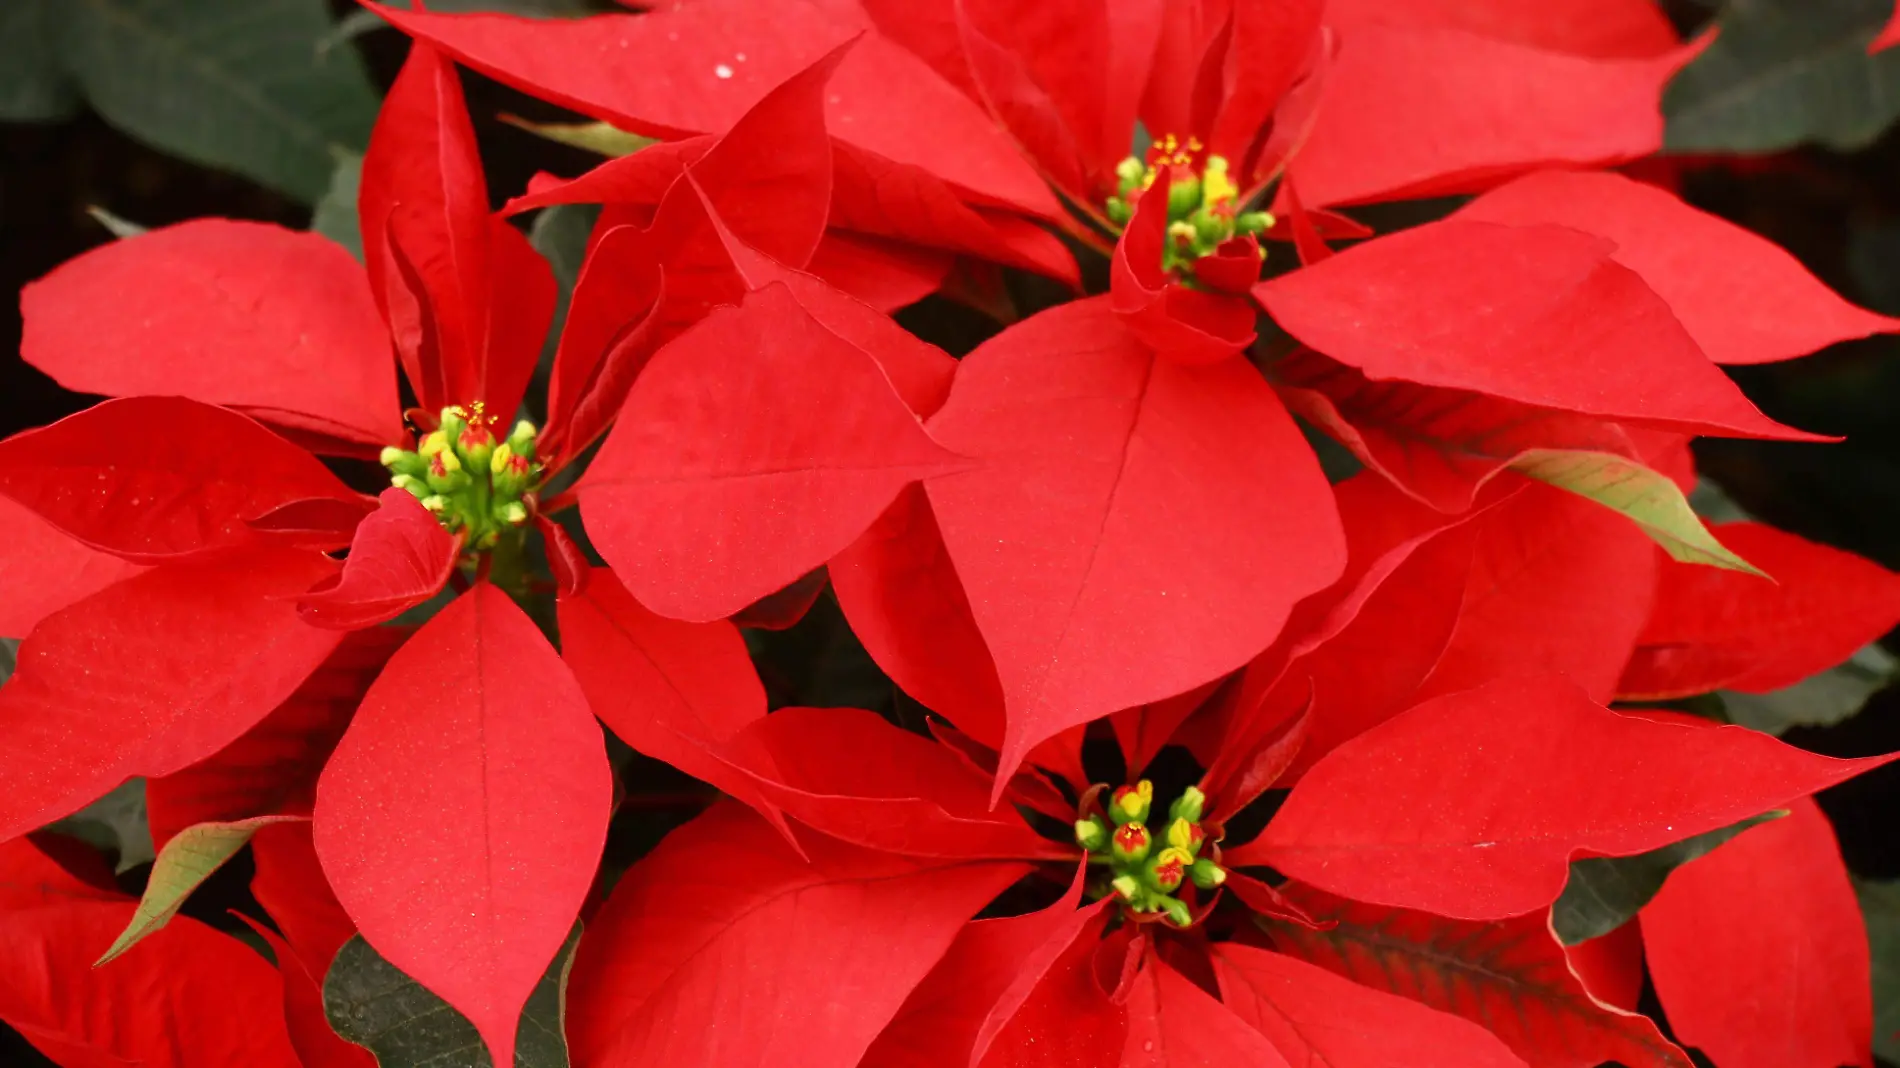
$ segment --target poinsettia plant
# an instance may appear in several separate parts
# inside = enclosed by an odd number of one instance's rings
[[[1815,794],[1889,761],[1818,756],[1725,715],[1719,693],[1774,696],[1838,668],[1900,621],[1900,574],[1759,522],[1701,519],[1692,438],[1830,441],[1763,415],[1724,372],[1900,328],[1838,296],[1777,246],[1620,167],[1660,148],[1662,85],[1707,42],[1685,41],[1649,2],[1063,1],[711,0],[562,21],[364,5],[414,40],[370,139],[356,202],[361,262],[325,237],[226,219],[189,220],[87,252],[24,289],[22,359],[99,404],[0,442],[0,633],[23,641],[0,694],[1,1018],[58,1064],[747,1066],[1656,1065],[1871,1066],[1869,954],[1853,886]],[[544,133],[610,152],[587,174],[491,189],[456,64],[583,115]],[[157,860],[136,897],[56,822],[131,778],[142,778]],[[512,219],[599,205],[568,293]],[[195,891],[248,849],[252,909],[223,932],[184,912]],[[857,657],[866,700],[786,682],[814,632]],[[687,819],[636,851],[615,843],[666,782]],[[922,300],[985,325],[955,356],[904,310]],[[1355,210],[1449,196],[1428,221],[1379,227]]]

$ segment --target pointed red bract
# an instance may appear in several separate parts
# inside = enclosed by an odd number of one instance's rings
[[[0,441],[0,493],[86,544],[130,560],[149,562],[234,546],[259,537],[251,525],[290,505],[333,505],[337,517],[330,533],[308,535],[318,542],[347,541],[355,519],[368,512],[367,501],[352,492],[311,455],[236,412],[177,397],[138,397],[103,402],[46,427]]]
[[[1074,1026],[1076,1014],[1072,1003],[1059,1042],[1049,1042],[1047,1051],[1026,1050],[1016,1029],[1028,1030],[1045,1021],[1026,1018],[1047,1015],[1043,1004],[1070,992],[1082,994],[1082,1008],[1106,1007],[1107,993],[1095,985],[1090,971],[1082,983],[1073,983],[1064,957],[1092,958],[1106,917],[1107,900],[1079,911],[1081,882],[1047,909],[1021,916],[975,921],[967,925],[869,1049],[859,1068],[935,1068],[940,1065],[1045,1064],[1032,1057],[1036,1051],[1049,1058],[1051,1068],[1067,1055],[1076,1066],[1089,1064],[1091,1055],[1105,1060],[1119,1051],[1121,1041],[1111,1028]]]
[[[1221,944],[1213,954],[1223,1002],[1240,1018],[1269,1038],[1290,1064],[1329,1066],[1333,1068],[1379,1068],[1400,1062],[1420,1068],[1523,1068],[1524,1062],[1501,1041],[1479,1025],[1395,995],[1366,987],[1289,956],[1235,943]]]
[[[1066,860],[1077,856],[1074,848],[1049,841],[1033,832],[1010,806],[989,806],[990,782],[948,748],[894,726],[875,713],[853,708],[786,708],[749,725],[733,737],[724,749],[730,761],[749,772],[767,799],[815,829],[853,844],[913,856]]]
[[[579,486],[584,518],[592,541],[637,598],[663,615],[696,620],[719,619],[788,584],[841,550],[868,527],[909,481],[968,465],[932,441],[871,356],[806,313],[786,287],[778,283],[748,295],[740,308],[718,310],[655,357],[629,396],[619,422]]]
[[[1838,296],[1788,253],[1765,238],[1688,205],[1662,189],[1613,174],[1548,172],[1526,177],[1477,199],[1457,213],[1456,218],[1516,225],[1555,224],[1615,241],[1614,259],[1640,276],[1665,302],[1712,361],[1727,364],[1754,364],[1798,357],[1840,341],[1900,330],[1900,321],[1856,307]]]
[[[336,567],[316,552],[274,550],[235,554],[209,562],[166,565],[125,581],[47,617],[20,648],[18,669],[0,692],[0,746],[14,761],[7,790],[0,797],[0,840],[9,839],[71,812],[136,774],[167,775],[206,757],[238,738],[291,695],[337,644],[342,635],[309,627],[298,619],[292,598]]]
[[[1687,726],[1619,714],[1592,703],[1572,685],[1557,679],[1508,679],[1426,702],[1332,752],[1308,773],[1259,839],[1227,855],[1232,865],[1267,864],[1302,881],[1354,899],[1469,919],[1494,919],[1530,913],[1551,903],[1563,889],[1573,855],[1629,856],[1732,824],[1881,765],[1887,758],[1840,760],[1809,754],[1744,728]],[[1447,791],[1445,783],[1483,783],[1483,790]]]
[[[1755,522],[1736,522],[1713,528],[1721,540],[1772,578],[1661,560],[1654,605],[1617,691],[1632,698],[1663,699],[1727,689],[1760,694],[1785,687],[1838,664],[1900,622],[1900,576],[1862,558]]]
[[[863,27],[825,15],[816,5],[782,5],[767,13],[747,0],[711,0],[649,16],[607,15],[577,20],[534,20],[483,14],[456,17],[372,6],[404,31],[434,43],[477,71],[635,132],[669,138],[727,130],[763,94],[858,34]],[[866,34],[839,69],[827,100],[827,125],[839,140],[901,164],[915,165],[986,200],[1037,216],[1056,218],[1060,211],[1046,186],[980,108],[914,57],[874,32]]]
[[[22,357],[73,391],[111,395],[175,395],[240,410],[268,423],[373,446],[395,444],[403,436],[391,349],[359,265],[338,245],[318,235],[252,222],[203,218],[97,247],[22,290]]]
[[[90,547],[60,531],[32,511],[0,495],[0,588],[6,591],[0,602],[0,635],[24,638],[44,617],[144,570],[141,566]]]
[[[308,815],[314,802],[316,780],[365,691],[409,632],[401,628],[377,628],[350,634],[284,703],[230,744],[206,758],[170,774],[148,778],[145,788],[147,817],[155,847],[161,848],[177,833],[195,824],[236,821],[263,815]]]
[[[138,905],[131,898],[92,890],[69,880],[52,885],[40,882],[47,891],[31,908],[22,900],[0,914],[0,1018],[58,1064],[82,1068],[112,1068],[134,1064],[150,1068],[198,1068],[203,1065],[242,1065],[260,1068],[301,1068],[285,1031],[280,980],[268,961],[239,941],[189,918],[179,918],[108,964],[97,968],[93,964],[131,919]],[[24,840],[0,849],[0,884],[12,884],[22,876],[53,875],[47,858]]]
[[[1122,1068],[1224,1068],[1240,1064],[1265,1068],[1288,1068],[1289,1061],[1258,1031],[1151,951],[1147,955],[1128,1000],[1129,1032],[1121,1063]]]
[[[1879,35],[1871,42],[1868,49],[1870,53],[1877,53],[1900,43],[1900,8],[1895,13]]]
[[[1420,696],[1434,696],[1474,687],[1506,675],[1564,675],[1600,704],[1610,701],[1648,611],[1660,554],[1647,537],[1625,517],[1582,497],[1546,485],[1526,483],[1517,494],[1473,523],[1475,534],[1463,604],[1453,633]]]
[[[1791,802],[1789,816],[1749,829],[1711,853],[1676,869],[1641,915],[1642,934],[1656,990],[1673,1029],[1684,1043],[1700,1048],[1724,1068],[1832,1068],[1846,1063],[1870,1068],[1874,1026],[1868,943],[1855,893],[1828,821],[1811,799]]]
[[[1499,40],[1513,42],[1548,51],[1601,58],[1647,58],[1667,52],[1679,45],[1677,34],[1661,7],[1652,0],[1543,0],[1535,4],[1521,4],[1506,0],[1419,0],[1404,4],[1391,4],[1376,0],[1329,0],[1328,13],[1334,25],[1346,27],[1382,22],[1393,25],[1456,28]]]
[[[766,799],[753,779],[718,753],[735,734],[766,715],[766,696],[738,629],[725,620],[694,624],[658,616],[637,602],[606,567],[590,572],[584,588],[561,597],[558,607],[563,659],[572,670],[594,713],[623,741],[641,753],[666,762],[746,802],[782,829],[784,825],[776,806]]]
[[[1320,263],[1257,285],[1253,292],[1280,326],[1311,347],[1378,380],[1395,379],[1474,392],[1541,407],[1700,433],[1796,439],[1811,438],[1763,416],[1704,354],[1664,301],[1635,272],[1615,261],[1612,241],[1547,224],[1515,226],[1450,219],[1369,241]]]
[[[488,330],[489,262],[489,218],[487,192],[470,120],[454,68],[439,52],[425,44],[412,49],[381,111],[364,161],[358,204],[365,261],[375,299],[393,328],[398,352],[420,405],[426,410],[477,400]]]
[[[325,870],[350,916],[380,954],[471,1019],[500,1068],[511,1068],[521,1007],[572,928],[600,855],[613,792],[600,733],[578,684],[528,617],[505,595],[484,581],[432,619],[393,657],[369,693],[319,781],[314,836]]]
[[[876,662],[904,692],[986,746],[1000,749],[1004,734],[1003,695],[997,672],[950,558],[925,491],[920,486],[906,489],[879,520],[828,565],[833,590],[852,630]]]
[[[387,621],[434,596],[446,584],[458,557],[460,542],[408,491],[392,487],[380,494],[378,511],[360,523],[342,571],[335,584],[313,590],[299,600],[299,612],[307,623],[329,629],[359,629]]]
[[[1322,207],[1477,191],[1503,178],[1550,165],[1606,166],[1648,155],[1661,148],[1663,128],[1660,100],[1664,83],[1690,56],[1684,49],[1642,59],[1591,59],[1544,51],[1455,29],[1366,23],[1336,27],[1340,50],[1327,74],[1313,130],[1292,161],[1291,174],[1308,206]]]
[[[1351,450],[1360,461],[1417,499],[1441,511],[1455,514],[1469,509],[1482,487],[1533,449],[1559,449],[1590,451],[1641,459],[1639,451],[1624,428],[1602,420],[1522,404],[1478,393],[1399,382],[1375,382],[1360,372],[1302,348],[1273,365],[1277,391],[1291,410]]]
[[[1060,731],[1128,706],[1172,696],[1237,667],[1272,641],[1295,600],[1328,584],[1343,566],[1344,549],[1328,486],[1295,426],[1253,368],[1238,360],[1196,369],[1158,359],[1123,329],[1103,300],[1098,299],[1054,308],[1006,331],[963,360],[948,403],[930,420],[930,432],[948,448],[982,461],[976,469],[927,482],[932,507],[1002,681],[1011,718],[999,772],[1006,780],[1031,748]]]
[[[1692,1068],[1688,1056],[1662,1036],[1653,1021],[1635,1013],[1615,1010],[1594,1000],[1568,968],[1563,950],[1542,914],[1480,924],[1350,902],[1296,884],[1283,888],[1295,903],[1323,922],[1318,928],[1281,923],[1270,928],[1275,945],[1285,952],[1378,990],[1385,990],[1472,1021],[1492,1032],[1533,1068],[1592,1068],[1611,1060],[1633,1068]]]
[[[577,1064],[664,1063],[686,1068],[757,1068],[794,1063],[812,1068],[851,1068],[948,947],[969,916],[1028,869],[1022,864],[899,859],[812,835],[799,836],[810,862],[802,859],[773,829],[738,805],[721,804],[671,835],[624,876],[582,942],[569,985],[568,1028]]]

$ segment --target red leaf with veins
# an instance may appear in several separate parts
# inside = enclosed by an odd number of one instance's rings
[[[489,275],[486,293],[486,340],[474,395],[497,421],[497,436],[505,436],[535,371],[555,314],[558,290],[550,263],[537,252],[524,234],[499,217],[489,219]]]
[[[87,545],[141,563],[235,546],[259,537],[248,524],[289,506],[315,502],[355,510],[362,500],[311,455],[238,413],[178,397],[140,397],[106,401],[47,426],[0,441],[0,493]]]
[[[784,708],[743,728],[723,746],[724,757],[750,774],[767,800],[815,829],[852,844],[904,855],[972,858],[1072,860],[1078,849],[1036,835],[1010,806],[989,806],[990,781],[949,748],[894,726],[875,713],[853,708]]]
[[[1258,284],[1253,292],[1277,322],[1304,344],[1379,381],[1394,379],[1479,393],[1535,406],[1692,432],[1797,440],[1824,440],[1779,425],[1760,413],[1709,359],[1640,276],[1614,259],[1616,246],[1606,239],[1551,225],[1509,226],[1453,218],[1368,241],[1316,265]]]
[[[1649,155],[1661,148],[1663,129],[1660,101],[1663,85],[1694,53],[1693,47],[1638,59],[1594,59],[1557,54],[1449,28],[1365,24],[1340,26],[1329,8],[1340,43],[1311,134],[1292,162],[1291,173],[1309,207],[1326,207],[1477,191],[1505,177],[1551,165],[1605,166]]]
[[[1828,820],[1810,798],[1789,804],[1791,814],[1745,831],[1733,841],[1671,873],[1659,894],[1641,912],[1641,931],[1656,989],[1676,1035],[1727,1068],[1832,1068],[1846,1063],[1871,1068],[1874,1025],[1868,940],[1853,887]]]
[[[1004,734],[1003,694],[995,666],[978,628],[923,487],[906,488],[881,518],[827,565],[836,596],[852,630],[876,662],[906,694],[950,721],[970,737],[993,749],[1001,747]]]
[[[1129,1034],[1120,1065],[1124,1068],[1228,1068],[1241,1064],[1263,1068],[1288,1068],[1288,1062],[1262,1033],[1162,960],[1151,948],[1135,981],[1128,1002]]]
[[[1252,367],[1239,360],[1193,369],[1157,358],[1122,328],[1103,299],[1055,307],[1006,331],[962,360],[949,401],[929,422],[931,433],[948,448],[979,459],[981,467],[927,482],[932,508],[1002,680],[1010,720],[999,772],[1006,780],[1033,746],[1059,732],[1116,710],[1178,694],[1237,667],[1272,641],[1295,601],[1329,583],[1343,566],[1344,550],[1328,487],[1297,429]]]
[[[1223,943],[1212,952],[1224,1003],[1237,1015],[1269,1038],[1289,1063],[1334,1068],[1386,1068],[1397,1063],[1419,1068],[1524,1068],[1524,1062],[1484,1027],[1410,1000],[1347,980],[1293,957],[1237,943]]]
[[[58,530],[31,510],[0,495],[0,588],[7,592],[0,604],[0,636],[25,637],[44,617],[146,569],[90,547]]]
[[[389,626],[350,633],[289,698],[236,740],[206,758],[170,774],[148,778],[146,786],[147,815],[154,845],[160,849],[178,832],[198,823],[232,822],[265,815],[309,815],[318,776],[366,690],[411,630]]]
[[[1519,493],[1472,523],[1476,538],[1458,621],[1438,663],[1421,687],[1422,697],[1468,689],[1508,675],[1564,675],[1596,701],[1608,703],[1644,623],[1662,554],[1642,532],[1625,517],[1587,499],[1552,487],[1526,481]]]
[[[1032,1016],[1066,1016],[1060,1041],[1049,1042],[1049,1056],[1060,1057],[1066,1051],[1077,1064],[1086,1065],[1090,1047],[1105,1047],[1110,1058],[1120,1047],[1112,1028],[1076,1027],[1077,1009],[1107,1008],[1107,992],[1096,986],[1086,964],[1097,946],[1106,917],[1107,899],[1079,910],[1082,884],[1079,878],[1062,898],[1045,909],[1025,915],[969,922],[867,1052],[859,1068],[937,1068],[942,1065],[1033,1064],[1034,1048],[1011,1034],[1010,1027],[1025,1010]],[[1043,1011],[1035,996],[1045,982],[1055,988],[1040,1000],[1047,1002],[1074,985],[1081,996],[1067,1014]],[[1068,983],[1062,958],[1081,955],[1084,983]],[[1025,1017],[1018,1028],[1029,1031],[1034,1021]]]
[[[1691,1068],[1689,1057],[1661,1036],[1653,1022],[1633,1012],[1621,1012],[1593,1000],[1567,966],[1564,951],[1540,914],[1481,924],[1351,902],[1302,886],[1284,887],[1291,899],[1326,923],[1320,930],[1282,923],[1269,927],[1275,944],[1286,953],[1362,983],[1474,1021],[1492,1032],[1533,1068],[1592,1068],[1611,1059],[1632,1068]]]
[[[323,866],[350,916],[381,955],[468,1017],[501,1068],[511,1068],[520,1009],[571,929],[601,854],[612,798],[611,774],[598,727],[574,678],[532,622],[507,596],[484,581],[429,621],[396,653],[369,692],[318,783],[314,838]]]
[[[1622,427],[1602,420],[1523,404],[1468,391],[1372,380],[1359,371],[1303,349],[1273,364],[1272,375],[1280,396],[1290,409],[1351,450],[1360,461],[1418,500],[1451,515],[1469,510],[1482,486],[1532,449],[1566,449],[1608,453],[1640,461],[1640,452]]]
[[[1470,919],[1496,919],[1538,911],[1558,898],[1575,855],[1630,856],[1722,827],[1836,784],[1891,758],[1840,760],[1810,754],[1744,728],[1690,726],[1623,715],[1594,704],[1572,685],[1556,678],[1507,679],[1425,702],[1333,751],[1310,770],[1259,838],[1225,857],[1234,866],[1267,864],[1303,882],[1364,901]],[[1443,783],[1484,783],[1482,791],[1447,792]]]
[[[767,715],[767,698],[738,629],[722,619],[700,624],[657,616],[634,599],[607,568],[595,568],[581,590],[562,596],[558,605],[563,659],[573,672],[593,711],[622,741],[643,754],[664,761],[745,801],[781,829],[786,828],[776,806],[766,800],[750,777],[721,758],[717,751],[742,729]]]
[[[396,337],[398,351],[420,406],[431,412],[446,405],[479,400],[487,344],[490,286],[490,222],[486,184],[457,73],[442,53],[424,43],[412,49],[380,112],[363,165],[359,201],[364,257],[373,292]],[[419,314],[421,333],[396,326]],[[415,308],[406,315],[391,306],[392,299]]]
[[[569,990],[568,1033],[577,1064],[663,1063],[683,1068],[852,1067],[946,951],[969,916],[1029,869],[1021,864],[899,858],[802,833],[806,861],[770,827],[736,804],[720,804],[672,834],[628,872],[590,928],[575,961]]]
[[[808,314],[782,284],[748,294],[740,308],[718,310],[655,356],[630,394],[620,420],[578,487],[591,540],[636,597],[664,615],[695,620],[719,619],[788,584],[850,544],[910,481],[967,465],[931,439],[895,391],[876,359]],[[749,520],[735,529],[735,515]]]
[[[1735,522],[1713,527],[1720,539],[1773,578],[1660,560],[1655,602],[1616,692],[1635,699],[1670,698],[1726,689],[1763,693],[1782,688],[1837,665],[1900,622],[1900,576],[1868,560],[1756,522]]]
[[[1327,10],[1330,22],[1343,31],[1370,24],[1458,29],[1551,52],[1607,59],[1656,57],[1677,47],[1680,42],[1672,24],[1654,0],[1544,0],[1536,4],[1521,4],[1506,0],[1422,0],[1396,5],[1376,0],[1329,0]]]
[[[82,807],[133,775],[166,776],[227,746],[287,699],[336,646],[342,635],[309,627],[297,618],[293,598],[336,566],[316,552],[269,550],[226,555],[212,561],[166,565],[131,578],[45,618],[20,647],[18,669],[0,692],[0,747],[15,760],[7,791],[0,795],[0,841],[15,837]]]
[[[1838,296],[1789,253],[1767,239],[1686,204],[1667,191],[1617,175],[1605,173],[1547,172],[1528,176],[1478,198],[1455,214],[1456,218],[1516,225],[1554,224],[1607,238],[1617,245],[1611,257],[1640,276],[1664,300],[1699,346],[1718,364],[1753,364],[1799,357],[1839,341],[1900,330],[1900,321],[1856,307]]]
[[[241,410],[270,423],[375,446],[399,443],[403,435],[391,348],[361,268],[341,247],[321,236],[258,223],[202,218],[105,245],[71,260],[22,290],[22,358],[75,391],[113,395],[174,395]]]
[[[462,540],[447,529],[405,489],[389,488],[379,496],[379,510],[360,522],[342,571],[335,582],[310,591],[298,600],[299,613],[308,624],[326,629],[355,630],[380,624],[433,597],[447,582],[459,555]]]
[[[396,26],[451,53],[464,64],[508,84],[635,132],[669,139],[725,131],[767,92],[860,33],[866,33],[836,72],[826,100],[826,124],[837,140],[901,164],[915,165],[985,201],[1043,218],[1060,218],[1061,209],[1038,175],[983,111],[915,57],[880,35],[802,4],[762,8],[748,0],[711,0],[650,15],[609,15],[554,21],[485,14],[454,16],[370,6]]]
[[[191,918],[179,917],[104,967],[93,964],[132,919],[138,904],[127,896],[95,892],[68,882],[33,906],[0,912],[0,1018],[55,1062],[70,1068],[197,1068],[204,1065],[241,1065],[259,1068],[300,1068],[285,1029],[280,978],[269,962],[242,943]],[[50,862],[33,846],[22,840],[0,849],[0,884],[50,875]]]

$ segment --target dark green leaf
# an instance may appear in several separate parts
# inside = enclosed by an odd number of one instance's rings
[[[15,122],[56,121],[76,113],[82,102],[75,84],[61,63],[56,46],[56,21],[66,0],[7,0],[0,4],[0,120]]]
[[[340,156],[332,173],[328,188],[315,205],[310,229],[331,239],[346,248],[361,262],[363,255],[357,205],[363,156],[352,151]]]
[[[116,869],[120,873],[155,860],[156,853],[148,823],[144,779],[135,777],[72,815],[49,825],[49,830],[80,839],[100,849],[116,852],[118,859]]]
[[[491,1068],[492,1062],[472,1024],[441,1000],[382,958],[359,936],[352,937],[339,951],[324,981],[324,1003],[331,1025],[339,1035],[372,1051],[381,1068]],[[581,932],[577,925],[528,1000],[521,1017],[516,1047],[516,1063],[522,1068],[567,1068],[568,1059],[563,1027],[568,970]]]
[[[92,106],[114,125],[160,149],[208,165],[231,169],[304,201],[315,201],[329,186],[336,148],[364,149],[378,102],[358,56],[351,49],[333,49],[319,55],[317,44],[333,27],[324,0],[60,0],[64,22],[60,28],[61,54]]]
[[[1900,882],[1857,882],[1857,889],[1871,947],[1873,996],[1875,1013],[1873,1049],[1876,1055],[1888,1062],[1900,1062]]]
[[[117,957],[144,938],[167,925],[177,914],[189,896],[207,879],[243,848],[260,827],[301,818],[274,814],[232,822],[215,822],[195,824],[172,837],[158,854],[133,919],[97,963],[101,965]]]
[[[1564,945],[1573,945],[1611,932],[1629,920],[1659,892],[1671,870],[1704,855],[1749,828],[1786,815],[1786,810],[1776,810],[1639,855],[1621,858],[1591,858],[1573,861],[1564,891],[1552,908],[1552,927]]]
[[[1720,692],[1727,718],[1734,723],[1778,736],[1794,726],[1829,726],[1855,716],[1872,696],[1900,676],[1900,661],[1876,645],[1869,645],[1839,666],[1785,688],[1765,694],[1751,694],[1728,691]]]
[[[1845,151],[1869,145],[1900,112],[1900,50],[1869,57],[1866,47],[1893,12],[1891,0],[1734,0],[1719,20],[1720,33],[1714,43],[1673,81],[1665,95],[1666,147],[1674,151],[1769,152],[1815,141]]]
[[[17,651],[20,643],[20,639],[8,638],[0,638],[0,684],[4,684],[13,672],[17,664]]]

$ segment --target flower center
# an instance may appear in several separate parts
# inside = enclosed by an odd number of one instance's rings
[[[379,459],[392,473],[391,484],[412,494],[452,532],[463,533],[466,545],[475,550],[493,549],[503,533],[526,522],[531,512],[526,501],[538,484],[543,470],[535,460],[537,430],[531,422],[518,422],[506,439],[498,442],[493,427],[495,420],[479,401],[468,408],[453,406],[442,410],[439,428],[424,437],[415,452],[385,447]]]
[[[1208,836],[1200,822],[1207,798],[1192,785],[1170,806],[1162,840],[1157,842],[1148,825],[1153,805],[1153,784],[1143,779],[1134,786],[1115,789],[1106,807],[1108,819],[1090,813],[1075,823],[1076,840],[1089,854],[1090,863],[1107,867],[1109,876],[1099,894],[1114,893],[1133,914],[1162,914],[1176,927],[1189,927],[1195,922],[1191,905],[1177,895],[1190,883],[1201,891],[1210,891],[1224,883],[1227,873],[1215,860],[1200,855]]]
[[[1220,155],[1203,155],[1203,145],[1192,137],[1183,142],[1171,134],[1152,144],[1145,159],[1132,156],[1118,164],[1119,191],[1105,202],[1105,215],[1116,227],[1125,227],[1133,215],[1135,204],[1165,170],[1172,168],[1174,176],[1169,187],[1167,201],[1168,222],[1163,267],[1170,272],[1187,277],[1193,262],[1214,252],[1224,242],[1239,236],[1256,236],[1275,225],[1273,216],[1265,211],[1239,211],[1239,192],[1229,173],[1229,162]]]

